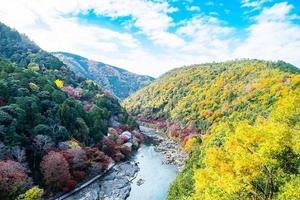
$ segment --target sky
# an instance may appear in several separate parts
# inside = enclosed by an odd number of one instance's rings
[[[300,0],[289,0],[283,1],[273,0],[137,0],[0,0],[0,21],[26,35],[44,49],[48,51],[64,51],[77,54],[91,59],[120,67],[136,73],[150,75],[156,77],[173,68],[191,64],[196,64],[215,61],[222,61],[243,58],[253,58],[269,60],[283,60],[300,67]]]

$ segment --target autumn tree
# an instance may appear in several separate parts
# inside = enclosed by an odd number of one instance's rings
[[[21,192],[25,190],[32,184],[31,179],[26,175],[25,170],[20,163],[10,160],[6,160],[8,161],[0,161],[0,197],[4,199],[12,199],[18,195]]]
[[[71,189],[68,184],[73,180],[69,171],[69,164],[61,153],[53,151],[52,151],[43,157],[43,159],[41,165],[41,170],[44,177],[45,184],[50,188],[54,190],[67,190]]]

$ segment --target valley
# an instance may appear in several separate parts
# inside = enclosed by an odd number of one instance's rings
[[[141,199],[148,200],[162,200],[166,198],[169,186],[176,176],[181,166],[177,166],[173,163],[170,163],[163,153],[158,149],[159,145],[168,140],[165,135],[152,128],[144,127],[143,126],[142,131],[146,138],[144,142],[128,161],[117,164],[110,169],[100,178],[73,193],[72,190],[66,198],[62,197],[56,198],[60,200],[77,200],[84,199],[95,200],[115,199],[126,200],[124,199],[133,200]],[[169,149],[171,152],[173,149]]]
[[[189,21],[179,14],[179,7],[169,7],[169,1],[122,1],[122,5],[114,1],[96,3],[102,5],[96,9],[92,5],[93,1],[69,1],[62,5],[59,1],[53,8],[50,1],[22,1],[23,9],[31,8],[24,14],[24,27],[19,21],[17,26],[33,34],[28,36],[0,21],[0,200],[299,200],[300,194],[300,72],[297,46],[300,40],[296,33],[300,32],[299,24],[293,22],[300,19],[297,14],[288,14],[294,7],[286,2],[276,3],[272,1],[242,1],[242,9],[253,7],[252,11],[240,13],[252,15],[257,12],[262,12],[259,16],[248,18],[257,23],[244,29],[238,26],[240,37],[226,38],[236,29],[227,27],[227,22],[217,19],[218,13],[209,12],[210,17],[194,16],[192,12],[202,12],[202,7],[188,7],[194,1],[171,1],[175,5],[179,4],[189,11],[193,20]],[[259,40],[251,38],[243,41],[244,37],[250,37],[253,31],[259,39],[262,30],[268,32],[268,28],[273,31]],[[9,14],[0,7],[0,20],[14,24],[16,20],[7,20],[3,13]],[[209,2],[204,5],[212,8],[228,6],[220,3]],[[265,49],[273,34],[278,37]],[[125,68],[120,68],[106,63],[106,58],[110,62]],[[258,10],[265,3],[273,6]],[[146,72],[153,75],[141,75],[134,72]],[[142,9],[133,9],[129,6],[142,6]],[[38,13],[46,5],[46,12]],[[284,34],[276,32],[275,27],[280,29]],[[117,24],[102,23],[107,20]],[[254,49],[254,55],[246,52]],[[118,7],[110,11],[113,4]],[[172,20],[176,16],[183,19]],[[249,41],[259,46],[249,45]],[[62,33],[61,37],[51,38]],[[81,24],[79,29],[75,23]],[[60,31],[52,31],[58,27]],[[46,49],[40,47],[35,40]],[[54,13],[60,14],[53,18]]]

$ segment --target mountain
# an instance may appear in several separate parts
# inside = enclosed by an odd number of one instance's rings
[[[100,84],[101,87],[107,90],[112,94],[120,99],[124,99],[139,89],[147,85],[155,79],[153,77],[140,75],[132,73],[120,68],[109,65],[104,63],[91,60],[74,54],[63,52],[55,52],[51,53],[58,58],[63,62],[69,66],[75,73],[88,79],[95,81]]]
[[[25,35],[19,34],[16,30],[12,29],[4,24],[0,22],[0,57],[5,58],[21,67],[26,67],[30,64],[36,63],[43,67],[54,69],[58,69],[64,65],[63,63],[49,53],[45,51],[40,48]]]
[[[257,60],[238,60],[234,61],[187,66],[170,71],[149,85],[124,100],[123,104],[130,113],[142,121],[150,122],[167,126],[170,137],[174,137],[181,142],[186,152],[190,155],[185,168],[171,185],[167,199],[295,199],[299,198],[300,168],[299,156],[300,152],[300,72],[299,68],[282,61],[276,62]]]
[[[121,138],[120,133],[126,130],[132,131],[137,127],[136,123],[121,106],[118,100],[109,95],[97,84],[78,76],[54,56],[43,50],[23,35],[1,23],[0,24],[0,141],[0,199],[41,199],[44,190],[46,200],[61,191],[66,192],[72,189],[87,176],[98,174],[106,169],[112,161],[119,161],[126,158],[132,150],[121,148],[128,138]],[[135,131],[131,135],[136,142],[134,147],[139,144],[139,133]],[[118,134],[110,137],[106,135],[110,131]],[[117,128],[109,128],[113,122]]]

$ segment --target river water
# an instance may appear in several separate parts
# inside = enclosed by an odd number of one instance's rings
[[[131,185],[131,191],[128,200],[164,200],[167,195],[168,189],[171,183],[175,178],[177,173],[177,169],[175,165],[170,165],[162,164],[163,159],[163,155],[155,151],[153,145],[147,145],[143,144],[138,150],[136,154],[133,158],[133,160],[139,163],[138,165],[140,169],[138,173],[136,178]],[[137,183],[139,179],[145,180],[143,184],[139,186]]]

